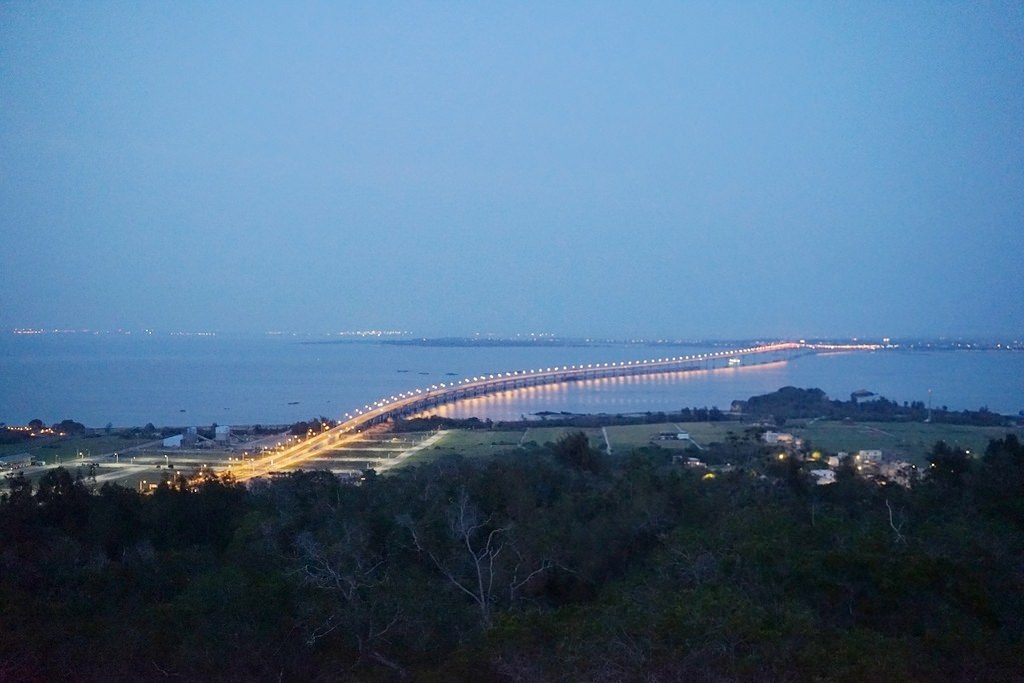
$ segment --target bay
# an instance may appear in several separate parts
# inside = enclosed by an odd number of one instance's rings
[[[90,426],[249,424],[284,424],[321,415],[334,418],[392,394],[482,374],[569,364],[614,362],[698,353],[710,348],[615,345],[576,347],[442,347],[393,345],[370,342],[310,343],[288,336],[264,337],[48,334],[0,336],[0,423],[23,424],[36,417],[49,424],[69,417]],[[733,400],[773,391],[783,386],[819,387],[833,398],[846,399],[853,390],[868,389],[896,401],[921,401],[956,409],[987,409],[1016,416],[1024,407],[1024,353],[1016,351],[883,351],[813,355],[767,365],[573,383],[511,392],[437,408],[438,414],[514,420],[541,411],[584,413],[631,413],[714,406],[726,411]]]

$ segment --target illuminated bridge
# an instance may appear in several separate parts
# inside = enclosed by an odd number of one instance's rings
[[[394,418],[419,414],[439,405],[515,389],[587,380],[681,372],[770,363],[810,353],[878,349],[877,345],[828,345],[797,342],[779,342],[755,346],[690,355],[630,361],[555,366],[481,375],[447,383],[440,383],[390,396],[346,414],[344,420],[336,426],[252,463],[248,472],[237,477],[243,479],[264,475],[269,471],[291,468],[356,439],[359,431]]]
[[[617,362],[554,366],[534,369],[486,374],[449,383],[441,383],[391,396],[346,415],[341,427],[349,425],[354,428],[376,424],[392,418],[418,414],[438,405],[515,389],[578,381],[679,372],[772,362],[811,351],[806,344],[784,342],[759,346],[684,356]]]

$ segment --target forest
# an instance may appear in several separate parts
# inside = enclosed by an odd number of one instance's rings
[[[322,471],[305,471],[247,486],[211,477],[198,485],[179,477],[149,495],[107,484],[93,492],[63,469],[51,470],[35,483],[13,475],[0,499],[0,680],[174,681],[1004,681],[1024,678],[1024,448],[1013,435],[993,441],[979,458],[938,442],[925,473],[908,488],[860,478],[847,467],[832,485],[817,486],[797,459],[780,461],[752,437],[726,445],[735,467],[715,471],[683,466],[656,446],[612,457],[593,448],[582,433],[571,431],[554,443],[526,446],[496,457],[447,457],[380,475],[368,470],[357,486]]]

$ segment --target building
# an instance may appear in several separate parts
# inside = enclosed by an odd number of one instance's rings
[[[877,464],[881,462],[882,458],[882,450],[867,450],[861,449],[856,456],[856,461],[861,464]]]
[[[226,443],[230,440],[231,432],[231,427],[226,425],[220,426],[215,427],[214,440],[219,443]]]
[[[827,485],[835,483],[836,480],[834,471],[830,469],[815,469],[810,470],[810,474],[815,481],[817,485]]]
[[[892,461],[894,462],[883,463],[879,468],[879,474],[892,482],[908,488],[913,482],[917,475],[917,469],[915,465],[906,461]]]
[[[6,469],[15,470],[30,466],[34,464],[34,459],[29,453],[20,453],[11,455],[0,457],[0,469]]]
[[[765,443],[772,445],[793,443],[794,439],[793,435],[789,433],[783,433],[771,431],[766,431],[763,436]]]
[[[162,444],[163,448],[178,448],[182,447],[183,437],[182,433],[177,435],[171,436],[163,439]]]
[[[689,433],[684,431],[679,431],[675,432],[669,431],[664,431],[658,433],[657,440],[689,440]]]

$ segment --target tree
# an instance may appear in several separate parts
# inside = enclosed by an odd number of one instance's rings
[[[493,605],[495,601],[495,579],[500,566],[496,564],[505,547],[511,526],[495,524],[493,514],[483,518],[478,508],[469,500],[469,496],[464,487],[460,491],[456,500],[449,505],[447,511],[447,529],[452,545],[432,544],[410,518],[399,520],[410,532],[416,550],[426,556],[452,586],[471,598],[479,610],[482,625],[488,629],[492,623]]]
[[[1004,438],[991,440],[976,472],[975,485],[980,507],[985,511],[1016,523],[1020,527],[1024,528],[1024,445],[1011,433]]]
[[[303,582],[319,593],[316,600],[310,602],[308,609],[314,622],[307,627],[307,643],[311,646],[332,634],[347,638],[360,659],[365,658],[387,667],[404,677],[404,669],[384,653],[388,635],[401,618],[401,607],[395,603],[387,558],[377,549],[373,548],[365,525],[355,520],[343,519],[323,539],[308,531],[300,533],[295,542],[296,559]]]
[[[83,424],[70,419],[65,419],[53,426],[54,430],[66,434],[81,434],[87,430]]]
[[[600,453],[590,448],[588,437],[581,431],[563,434],[554,445],[554,453],[557,460],[574,469],[597,472],[603,468],[603,461]]]
[[[964,478],[971,468],[971,463],[968,455],[963,449],[951,447],[943,441],[937,441],[927,459],[930,464],[926,477],[931,480],[947,487],[960,487],[964,482]]]
[[[33,486],[31,480],[25,477],[23,472],[20,471],[15,474],[10,474],[6,475],[6,479],[9,491],[3,498],[4,502],[14,508],[25,508],[31,506]]]

